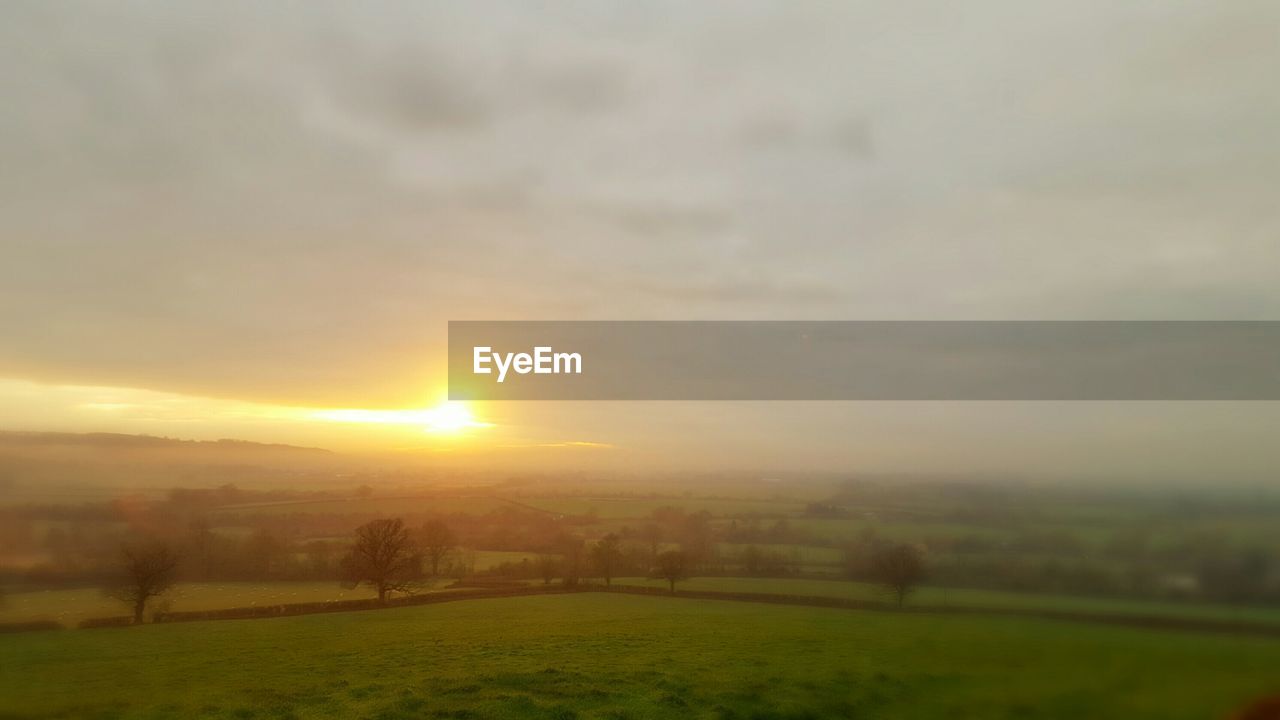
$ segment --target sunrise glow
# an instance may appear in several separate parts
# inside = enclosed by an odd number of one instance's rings
[[[352,423],[371,423],[391,425],[413,425],[420,426],[427,432],[435,434],[455,434],[470,429],[490,427],[492,424],[478,421],[464,402],[443,402],[436,406],[428,409],[383,410],[345,409],[331,409],[315,411],[311,416],[316,419]]]

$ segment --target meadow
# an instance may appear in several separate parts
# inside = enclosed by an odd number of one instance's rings
[[[204,583],[179,583],[156,603],[178,611],[195,611],[239,607],[337,600],[367,599],[377,595],[365,587],[347,589],[334,582],[208,582]],[[128,605],[107,596],[98,588],[75,588],[71,589],[49,589],[9,593],[0,604],[0,622],[20,622],[38,620],[54,620],[72,628],[85,619],[128,615]]]
[[[1091,597],[1042,593],[1009,592],[992,590],[922,586],[910,595],[909,606],[975,608],[997,611],[1045,611],[1075,613],[1090,613],[1273,624],[1280,628],[1280,608],[1221,604]],[[887,603],[891,601],[884,587],[872,583],[838,580],[783,578],[703,577],[679,582],[679,590],[842,598]],[[613,585],[666,588],[666,581],[648,578],[615,578]]]
[[[976,608],[987,610],[1042,611],[1108,614],[1273,624],[1280,628],[1280,608],[1204,603],[1160,601],[922,586],[911,595],[910,606]],[[187,611],[373,598],[374,594],[368,587],[346,588],[335,582],[291,581],[283,582],[180,582],[157,603],[168,610]],[[71,629],[85,619],[125,615],[128,607],[93,588],[35,590],[10,593],[0,604],[0,624],[52,619]],[[871,583],[831,579],[746,577],[697,577],[679,582],[679,590],[838,598],[889,603],[884,587]],[[515,562],[534,557],[526,553],[483,551],[476,553],[478,568],[505,562]],[[613,585],[666,589],[665,580],[641,577],[613,578]],[[453,581],[445,578],[424,582],[419,592],[444,592]]]
[[[1215,718],[1280,684],[1280,644],[1271,639],[1134,629],[1045,620],[853,611],[591,593],[467,601],[433,606],[270,619],[181,623],[88,631],[18,634],[0,641],[0,718],[326,718],[741,718],[1158,718],[1166,720]]]

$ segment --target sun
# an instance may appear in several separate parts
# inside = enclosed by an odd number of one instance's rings
[[[477,421],[467,406],[461,402],[447,401],[433,408],[423,411],[424,430],[429,433],[444,434],[457,433],[469,428],[485,427],[489,424]]]
[[[393,410],[337,409],[322,410],[310,412],[310,417],[322,420],[347,423],[369,423],[408,426],[420,426],[425,432],[442,435],[460,434],[469,429],[491,427],[490,423],[482,422],[476,419],[467,405],[463,402],[445,401],[432,408]]]

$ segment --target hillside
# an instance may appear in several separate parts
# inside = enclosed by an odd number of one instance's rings
[[[177,485],[207,487],[225,483],[268,483],[304,473],[326,475],[351,467],[352,459],[324,449],[226,439],[207,441],[108,433],[73,433],[0,431],[0,488],[9,502],[79,501],[97,499],[117,491],[137,492],[162,491]]]
[[[1272,640],[1189,633],[1168,633],[1027,619],[906,615],[705,601],[592,594],[481,600],[412,608],[257,620],[199,622],[105,630],[17,634],[0,643],[0,714],[7,717],[64,716],[252,718],[256,717],[745,718],[887,717],[936,718],[1054,717],[1198,719],[1215,717],[1275,686],[1280,647]]]

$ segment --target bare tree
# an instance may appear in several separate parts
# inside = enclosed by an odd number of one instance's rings
[[[537,571],[544,581],[544,584],[549,585],[560,571],[560,561],[557,556],[550,554],[542,554],[537,557],[536,564]]]
[[[132,608],[134,622],[139,624],[144,621],[144,614],[148,600],[163,594],[174,585],[179,558],[168,544],[158,540],[151,540],[134,543],[127,543],[121,547],[121,563],[118,575],[104,591],[108,596],[129,604]]]
[[[681,550],[669,550],[661,553],[657,556],[653,570],[654,577],[661,578],[668,581],[671,592],[675,592],[675,583],[688,578],[689,561],[688,556]]]
[[[592,547],[591,554],[594,566],[599,573],[605,580],[607,586],[611,585],[611,580],[621,563],[622,556],[621,549],[621,538],[615,533],[608,533],[596,545]]]
[[[185,554],[187,561],[195,570],[195,576],[202,580],[212,579],[214,564],[214,549],[216,538],[206,517],[201,516],[191,521]]]
[[[570,535],[564,535],[557,543],[561,550],[562,561],[561,568],[561,581],[563,586],[570,587],[577,586],[582,575],[585,551],[582,538]]]
[[[389,593],[394,592],[412,593],[421,577],[422,558],[402,520],[396,518],[372,520],[356,529],[356,542],[341,562],[342,577],[344,586],[350,588],[363,584],[375,589],[381,602],[385,602]]]
[[[243,549],[244,555],[245,569],[254,579],[266,579],[279,574],[281,564],[288,555],[286,544],[270,530],[264,527],[253,532],[245,542]]]
[[[872,568],[875,578],[893,594],[899,607],[903,606],[907,597],[924,577],[924,554],[918,546],[903,543],[899,543],[882,548],[874,555]]]
[[[447,524],[440,520],[429,520],[422,527],[420,533],[420,540],[432,577],[437,576],[442,562],[457,545],[457,538]]]
[[[649,522],[640,529],[640,534],[647,547],[649,553],[648,558],[651,562],[655,561],[664,538],[663,527],[656,522]]]

